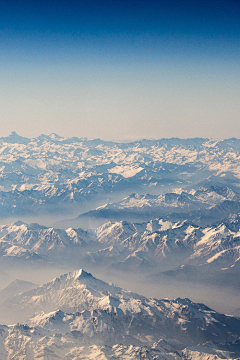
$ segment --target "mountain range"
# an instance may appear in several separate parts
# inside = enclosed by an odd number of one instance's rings
[[[202,304],[194,303],[190,300],[178,298],[174,300],[164,299],[160,300],[144,297],[98,279],[81,269],[54,279],[47,284],[11,297],[3,305],[3,309],[11,316],[15,311],[15,316],[21,319],[25,316],[24,324],[1,326],[0,353],[2,358],[11,359],[42,359],[102,359],[118,358],[127,359],[224,359],[237,358],[240,354],[240,318],[221,314]]]
[[[0,216],[5,218],[11,216],[31,216],[39,214],[59,214],[84,213],[91,203],[103,202],[106,197],[119,197],[124,193],[129,195],[134,190],[155,193],[166,188],[181,187],[188,187],[193,188],[196,184],[207,187],[218,183],[238,190],[240,172],[239,163],[240,140],[234,138],[221,141],[197,138],[193,139],[180,139],[142,140],[129,143],[123,143],[104,141],[99,139],[91,140],[84,138],[66,138],[53,134],[49,136],[43,135],[30,139],[12,133],[9,137],[0,138],[0,167],[1,171],[0,188]]]
[[[129,271],[137,273],[141,271],[143,275],[160,272],[152,277],[152,281],[159,276],[170,276],[181,280],[206,282],[234,286],[239,286],[239,279],[238,274],[240,263],[240,215],[236,213],[210,226],[202,227],[186,220],[173,222],[161,218],[139,223],[124,221],[106,223],[94,230],[87,230],[70,228],[66,230],[50,228],[37,224],[27,224],[20,221],[7,225],[0,225],[0,265],[3,270],[21,265],[37,266],[41,267],[62,265],[71,266],[82,264],[96,268],[101,268],[106,270],[113,269],[125,272]]]
[[[240,262],[240,140],[235,138],[218,141],[204,138],[145,140],[124,143],[94,139],[61,137],[56,134],[44,135],[29,139],[14,133],[0,139],[0,322],[0,360],[51,360],[104,359],[201,360],[240,359],[239,276]],[[218,289],[219,303],[230,303],[222,311],[213,289]],[[163,294],[167,287],[174,287],[174,296]],[[118,280],[122,287],[98,279]],[[173,298],[179,289],[181,296],[169,301],[166,296]],[[191,290],[189,295],[182,295],[187,288]],[[131,288],[136,292],[124,290],[123,286]],[[207,292],[207,297],[198,293]]]

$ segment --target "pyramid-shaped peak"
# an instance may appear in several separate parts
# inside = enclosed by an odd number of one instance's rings
[[[93,278],[93,276],[89,273],[83,270],[84,269],[80,269],[69,273],[68,276],[68,277],[73,279],[76,280],[81,278],[81,279],[89,277],[89,278]]]
[[[25,144],[29,143],[31,140],[29,138],[18,135],[15,131],[12,131],[9,136],[1,138],[3,140],[6,142],[10,143],[14,143]]]
[[[102,281],[95,278],[89,273],[83,270],[83,269],[80,269],[67,273],[64,274],[59,277],[54,278],[51,282],[43,285],[44,286],[46,286],[50,284],[54,284],[54,285],[58,284],[61,286],[66,286],[63,284],[70,284],[78,280],[84,283],[86,283],[82,280],[90,279],[98,281]]]

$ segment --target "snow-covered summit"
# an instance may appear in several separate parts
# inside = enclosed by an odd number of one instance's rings
[[[68,358],[73,359],[69,354],[81,354],[81,348],[90,346],[97,351],[90,354],[95,358],[99,352],[98,346],[108,346],[112,351],[114,347],[119,349],[118,343],[134,352],[133,359],[146,359],[143,349],[147,349],[148,356],[153,355],[152,359],[175,358],[173,354],[177,355],[176,359],[192,359],[184,355],[188,351],[196,355],[197,350],[192,347],[201,346],[201,358],[207,354],[223,354],[230,351],[233,358],[237,358],[237,348],[234,353],[234,342],[240,338],[240,319],[219,313],[202,304],[195,303],[188,299],[182,299],[178,298],[174,300],[165,299],[159,300],[141,296],[99,280],[83,270],[77,270],[71,273],[63,275],[40,287],[16,296],[8,300],[8,306],[13,310],[18,306],[22,314],[31,315],[35,312],[34,316],[28,320],[28,325],[1,326],[0,350],[4,355],[11,345],[11,352],[16,355],[20,347],[28,354],[31,350],[33,360],[41,354],[46,355],[48,351],[62,359],[68,354]],[[144,356],[137,357],[136,347],[138,346],[141,350],[140,354]],[[122,358],[123,352],[118,351],[116,358]],[[85,359],[90,359],[86,348]],[[57,350],[61,349],[62,355]],[[126,352],[126,359],[129,358]],[[208,346],[204,345],[208,341]]]
[[[56,309],[61,309],[68,312],[75,311],[82,311],[86,310],[90,311],[93,307],[98,308],[109,308],[112,304],[121,300],[134,298],[138,299],[142,298],[138,295],[130,292],[112,284],[107,283],[94,277],[90,274],[81,269],[59,276],[48,283],[13,297],[3,304],[5,311],[9,317],[15,318],[14,312],[12,314],[12,308],[17,314],[18,310],[21,314],[21,319],[23,320],[37,312],[43,311],[48,312],[54,311]],[[130,310],[126,308],[125,312]]]
[[[240,259],[239,255],[240,237],[240,224],[239,215],[234,214],[210,226],[199,226],[188,220],[178,221],[172,221],[160,218],[144,222],[118,221],[105,223],[94,231],[70,228],[66,230],[45,227],[37,224],[27,224],[23,222],[16,222],[11,225],[0,225],[0,255],[3,263],[11,259],[12,265],[16,259],[24,259],[29,262],[40,261],[46,261],[50,264],[61,262],[67,264],[89,264],[93,266],[112,267],[124,270],[151,272],[158,270],[169,270],[182,265],[192,265],[197,266],[206,264],[213,270],[233,267]],[[81,278],[88,275],[78,273]]]
[[[60,137],[56,134],[44,135],[30,139],[20,136],[13,132],[10,136],[0,139],[0,167],[1,173],[0,196],[0,214],[7,216],[22,214],[29,215],[43,213],[47,214],[66,213],[85,201],[100,199],[106,194],[129,190],[129,194],[133,192],[140,192],[144,188],[146,193],[150,193],[153,188],[160,188],[164,186],[175,187],[194,187],[199,182],[211,185],[221,184],[225,186],[231,185],[231,188],[238,188],[238,180],[240,176],[239,159],[240,140],[234,139],[212,142],[207,139],[176,139],[142,140],[129,143],[109,142],[98,139],[90,140],[83,138],[70,138]],[[184,199],[191,198],[190,194]],[[219,198],[223,195],[219,194]]]
[[[80,229],[74,229],[70,228],[65,230],[50,228],[34,223],[28,224],[20,220],[9,225],[0,225],[0,248],[8,246],[23,249],[20,251],[26,251],[46,257],[49,253],[52,261],[57,256],[65,255],[69,252],[76,253],[76,250],[86,247],[95,242],[95,236],[93,232]]]

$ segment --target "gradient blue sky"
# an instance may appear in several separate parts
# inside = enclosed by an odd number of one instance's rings
[[[61,135],[108,139],[131,140],[145,137],[149,138],[172,137],[211,137],[215,138],[240,137],[240,1],[220,0],[216,1],[172,0],[160,1],[152,0],[72,1],[57,0],[18,1],[5,0],[0,2],[0,136],[8,135],[12,130],[29,137],[55,132]]]

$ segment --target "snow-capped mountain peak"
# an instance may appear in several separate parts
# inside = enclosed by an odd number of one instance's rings
[[[184,352],[186,348],[200,345],[204,347],[205,341],[212,341],[201,354],[219,351],[217,343],[223,351],[231,349],[233,342],[240,338],[240,319],[218,313],[204,305],[195,303],[188,299],[178,298],[174,300],[164,299],[160,300],[144,297],[130,292],[97,279],[90,274],[81,269],[55,279],[47,284],[9,299],[7,304],[13,309],[20,304],[22,314],[25,310],[29,314],[34,311],[38,313],[29,320],[29,325],[18,325],[2,328],[1,342],[12,342],[12,349],[18,349],[18,342],[13,343],[13,339],[18,338],[23,334],[28,340],[28,346],[32,347],[38,340],[39,344],[46,344],[44,339],[48,339],[48,346],[43,348],[47,349],[50,343],[56,345],[59,338],[64,341],[63,353],[70,347],[74,351],[84,345],[106,345],[110,347],[115,346],[120,343],[127,347],[130,343],[133,350],[135,346],[149,347],[148,354],[154,350],[160,357],[153,357],[153,359],[162,359],[160,354],[173,354],[179,351],[177,358],[184,358]],[[39,307],[41,296],[45,301],[42,311]],[[7,338],[6,332],[11,333],[11,338]],[[52,350],[55,353],[58,346],[54,346]],[[192,354],[197,350],[191,348]],[[51,311],[45,311],[51,308]]]

